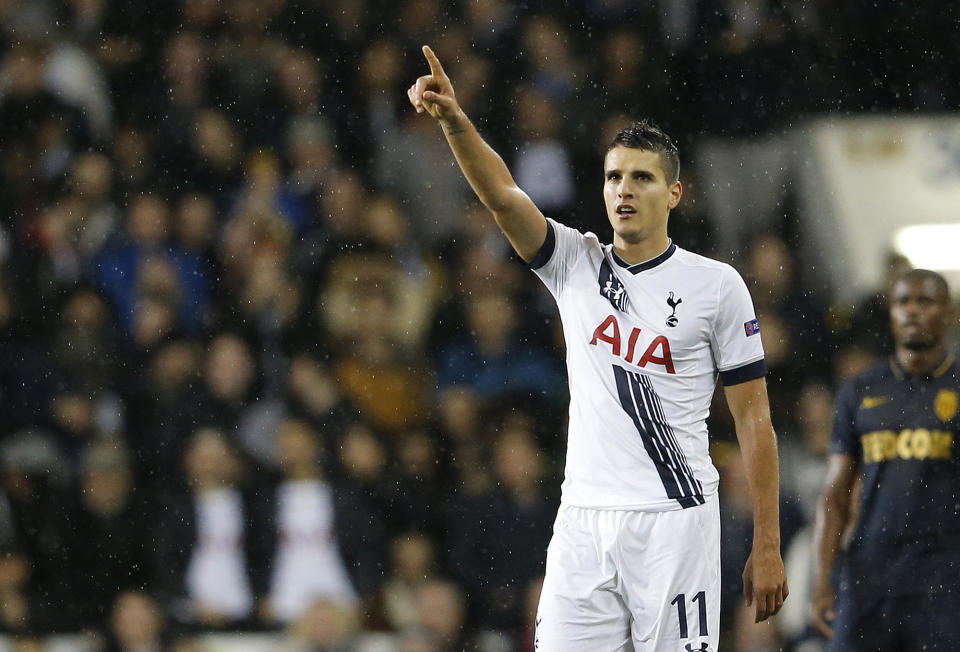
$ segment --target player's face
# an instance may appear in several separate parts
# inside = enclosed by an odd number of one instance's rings
[[[933,348],[943,343],[952,312],[949,298],[939,285],[932,279],[918,279],[914,278],[897,281],[892,288],[889,299],[892,332],[898,345],[913,350],[924,350]]]
[[[636,244],[661,231],[665,233],[669,211],[678,204],[682,191],[681,184],[666,179],[658,153],[641,149],[617,146],[608,151],[605,161],[604,199],[608,217],[616,237],[628,244]]]

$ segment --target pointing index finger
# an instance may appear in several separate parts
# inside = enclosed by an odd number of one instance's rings
[[[422,50],[427,60],[431,70],[431,74],[436,78],[446,78],[446,76],[440,61],[432,50],[428,45],[424,45]]]

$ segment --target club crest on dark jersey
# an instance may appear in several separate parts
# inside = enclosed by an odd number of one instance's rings
[[[950,421],[955,416],[960,408],[960,395],[957,391],[946,389],[942,389],[937,394],[934,401],[934,410],[939,419],[944,422]]]
[[[628,304],[628,299],[624,286],[614,273],[608,261],[604,258],[600,268],[598,280],[600,288],[600,294],[607,298],[614,307],[622,312],[626,312]]]
[[[676,313],[677,306],[682,302],[682,298],[674,298],[674,292],[670,291],[666,302],[672,310],[671,315],[665,320],[668,327],[676,327],[678,324],[678,320]]]

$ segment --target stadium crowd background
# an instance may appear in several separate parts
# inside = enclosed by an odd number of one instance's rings
[[[460,176],[436,125],[409,109],[404,90],[424,69],[419,45],[430,42],[449,69],[462,104],[547,215],[609,237],[600,199],[601,155],[611,133],[630,118],[648,115],[674,136],[687,163],[702,137],[751,138],[823,113],[952,111],[960,101],[960,52],[955,11],[933,0],[856,2],[749,0],[618,1],[392,0],[1,0],[0,19],[0,629],[17,650],[37,650],[49,634],[93,631],[110,650],[203,649],[198,632],[269,632],[293,649],[358,650],[364,632],[385,632],[398,650],[533,650],[532,616],[562,473],[566,396],[562,340],[551,298],[514,255]],[[782,449],[783,525],[794,612],[754,628],[740,607],[740,570],[748,552],[752,515],[730,421],[719,408],[711,419],[714,459],[722,471],[725,642],[733,650],[802,649],[804,577],[810,553],[808,528],[822,481],[835,383],[889,349],[882,287],[855,305],[837,305],[826,291],[804,284],[803,262],[794,258],[795,218],[790,206],[736,251],[715,251],[692,165],[681,171],[689,193],[670,221],[676,243],[735,264],[748,279],[763,327],[773,411]],[[269,601],[285,580],[270,570],[290,537],[280,528],[279,491],[295,480],[332,493],[333,520],[312,523],[317,549],[335,540],[341,555],[300,569],[333,577],[312,599]],[[191,577],[199,496],[207,490],[236,497],[243,528],[203,554],[223,557],[222,592],[192,601],[187,587],[207,586]],[[240,550],[244,580],[228,569]],[[891,256],[891,274],[909,263]]]

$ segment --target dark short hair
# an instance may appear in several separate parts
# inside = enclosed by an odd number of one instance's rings
[[[673,140],[660,128],[646,119],[641,119],[622,129],[617,133],[608,147],[607,152],[617,146],[621,146],[655,152],[659,155],[666,179],[668,183],[674,183],[679,180],[680,163],[678,150]]]
[[[907,271],[896,278],[894,284],[904,281],[913,281],[924,282],[928,280],[933,281],[942,300],[949,302],[950,298],[950,293],[948,284],[945,278],[940,274],[931,270],[919,268],[915,268]]]

